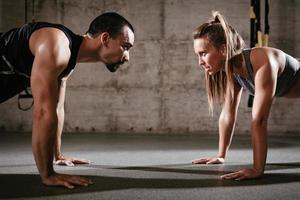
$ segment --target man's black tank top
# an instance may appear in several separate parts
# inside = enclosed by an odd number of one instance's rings
[[[19,28],[12,29],[4,33],[0,33],[0,56],[1,64],[0,73],[5,74],[7,71],[8,75],[10,72],[20,74],[25,76],[29,78],[31,74],[32,67],[34,56],[31,52],[29,48],[29,40],[32,33],[37,30],[42,28],[49,27],[56,28],[64,32],[69,41],[69,46],[71,53],[70,59],[68,65],[64,71],[60,74],[60,78],[61,78],[69,74],[76,64],[76,60],[80,45],[82,41],[82,36],[74,34],[71,30],[60,24],[55,24],[44,22],[35,22],[26,24]],[[3,69],[3,63],[6,67],[6,69]]]

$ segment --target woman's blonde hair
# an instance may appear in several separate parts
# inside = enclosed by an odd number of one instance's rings
[[[224,103],[225,99],[226,91],[226,86],[228,85],[230,89],[230,96],[233,97],[234,89],[233,67],[234,63],[230,60],[237,55],[241,54],[244,48],[244,42],[242,38],[235,29],[230,26],[222,15],[217,11],[212,11],[213,18],[207,22],[198,27],[193,33],[193,39],[206,38],[210,41],[213,46],[218,49],[225,45],[226,54],[225,61],[225,71],[221,70],[213,75],[209,75],[208,72],[205,72],[205,76],[207,93],[209,106],[209,111],[213,114],[213,108],[214,102]]]

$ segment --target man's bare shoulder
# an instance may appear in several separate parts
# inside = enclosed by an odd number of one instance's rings
[[[53,63],[55,65],[60,65],[64,63],[67,64],[69,60],[71,54],[69,46],[69,40],[63,31],[60,30],[56,28],[49,27],[45,27],[37,30],[31,35],[29,42],[30,49],[32,53],[35,57],[38,56],[43,55],[43,57],[50,59]]]

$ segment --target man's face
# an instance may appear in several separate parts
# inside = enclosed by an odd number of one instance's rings
[[[114,72],[125,62],[129,61],[130,56],[129,55],[129,51],[132,46],[133,46],[134,40],[134,34],[130,28],[126,26],[124,26],[122,32],[115,38],[110,37],[105,47],[105,51],[103,51],[103,59],[106,66],[110,72]]]

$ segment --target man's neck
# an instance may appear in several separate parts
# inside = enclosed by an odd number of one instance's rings
[[[96,39],[91,38],[84,34],[82,42],[79,49],[77,58],[77,62],[97,62],[101,61],[98,54],[97,49],[98,49],[97,44],[94,40]]]

